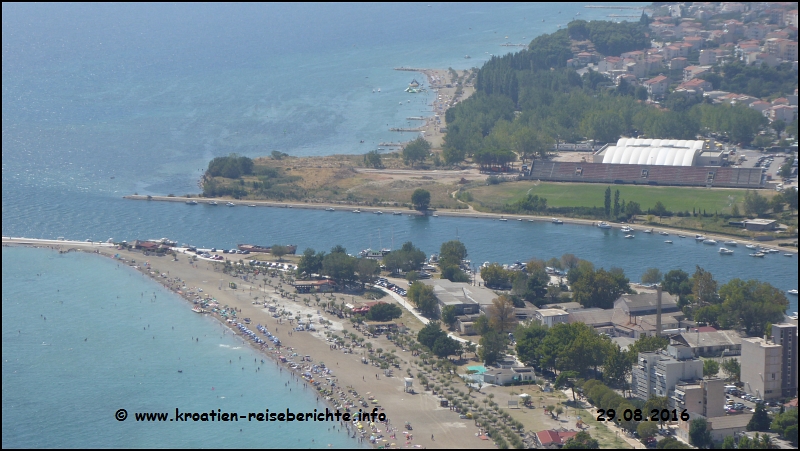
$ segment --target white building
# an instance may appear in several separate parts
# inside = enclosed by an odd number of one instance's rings
[[[563,323],[567,323],[569,315],[566,311],[559,309],[551,308],[553,309],[540,309],[534,312],[534,318],[540,322],[540,323],[549,327],[552,327],[556,324]]]

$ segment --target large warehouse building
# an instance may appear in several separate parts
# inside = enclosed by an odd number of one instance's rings
[[[531,178],[540,180],[601,183],[694,186],[753,188],[763,188],[765,181],[761,168],[736,168],[728,166],[728,151],[712,140],[679,140],[622,138],[615,144],[609,144],[603,147],[592,155],[592,162],[536,162],[531,172]]]

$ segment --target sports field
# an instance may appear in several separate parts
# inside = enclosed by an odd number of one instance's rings
[[[548,207],[603,207],[606,187],[611,187],[613,204],[614,190],[620,190],[620,200],[638,202],[644,211],[661,201],[670,212],[687,211],[692,212],[693,208],[699,211],[730,213],[732,205],[737,204],[742,212],[745,190],[739,189],[688,187],[670,187],[596,184],[584,183],[565,183],[522,181],[517,181],[493,185],[476,187],[469,190],[475,200],[487,207],[498,207],[525,197],[528,193],[546,198]],[[770,197],[776,192],[768,190],[759,190],[759,194]]]

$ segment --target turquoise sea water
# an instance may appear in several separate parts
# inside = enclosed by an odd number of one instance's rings
[[[178,194],[197,192],[196,179],[211,158],[235,152],[256,157],[277,149],[295,156],[367,152],[380,142],[410,139],[387,129],[407,124],[405,117],[429,114],[429,98],[402,92],[416,74],[391,70],[397,66],[468,68],[511,49],[499,44],[526,42],[575,18],[603,18],[613,10],[584,9],[582,4],[482,4],[230,5],[38,5],[3,3],[2,8],[2,235],[103,240],[165,237],[201,246],[231,247],[238,243],[291,243],[320,250],[341,244],[351,251],[412,241],[430,254],[445,240],[462,238],[474,263],[547,258],[569,252],[605,267],[619,266],[635,281],[647,267],[693,271],[696,263],[711,271],[721,283],[736,277],[766,280],[784,290],[797,287],[797,259],[776,255],[753,260],[740,248],[733,257],[719,257],[716,249],[673,237],[675,244],[668,248],[657,235],[625,240],[619,233],[580,226],[448,218],[417,218],[289,209],[231,208],[127,201],[120,198],[129,193]],[[112,420],[115,409],[210,408],[218,400],[257,410],[266,402],[289,403],[289,392],[278,384],[265,387],[273,374],[247,365],[224,365],[230,359],[251,362],[255,354],[223,335],[218,324],[198,317],[152,281],[93,255],[57,255],[44,250],[3,249],[3,447],[160,446],[303,447],[325,442],[341,447],[355,444],[327,428],[281,429],[215,427],[142,427]],[[290,398],[313,407],[314,396]],[[200,344],[185,339],[200,336]],[[156,291],[157,303],[147,300]],[[795,296],[790,311],[798,310]]]

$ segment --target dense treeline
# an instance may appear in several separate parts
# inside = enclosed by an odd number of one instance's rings
[[[740,61],[736,60],[730,63],[720,67],[718,71],[702,74],[699,77],[712,83],[713,88],[740,94],[744,94],[760,98],[772,96],[776,97],[789,95],[793,93],[797,86],[797,74],[790,63],[783,63],[774,68],[766,65],[758,66],[747,66]]]
[[[649,40],[646,34],[646,29],[640,22],[623,22],[617,23],[606,21],[589,21],[577,20],[569,23],[567,28],[570,38],[578,41],[589,40],[594,44],[597,51],[605,55],[619,55],[626,52],[643,49],[649,47]]]
[[[238,178],[243,175],[248,175],[252,174],[254,164],[251,158],[233,154],[223,157],[216,157],[209,162],[208,168],[206,174],[211,177]]]
[[[506,150],[513,150],[523,158],[544,155],[554,142],[577,142],[587,138],[600,143],[614,142],[621,136],[644,136],[651,138],[694,139],[700,133],[716,133],[727,137],[735,142],[749,144],[767,121],[761,114],[744,106],[714,105],[703,103],[700,97],[670,95],[666,104],[671,110],[664,111],[640,101],[647,97],[643,87],[634,88],[623,82],[617,87],[602,74],[591,71],[581,76],[573,69],[564,66],[571,55],[569,38],[591,39],[598,50],[613,54],[648,47],[638,24],[576,21],[570,24],[570,29],[535,38],[527,50],[492,58],[477,72],[476,94],[445,112],[448,130],[444,140],[443,157],[448,164],[458,163],[467,157],[477,157],[481,165],[497,164]],[[728,70],[714,82],[737,92],[755,92],[761,76],[768,80],[766,92],[782,92],[791,83],[784,68],[764,70],[737,66]]]

